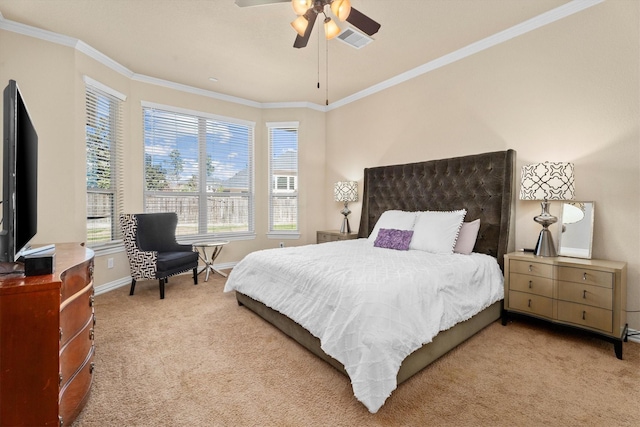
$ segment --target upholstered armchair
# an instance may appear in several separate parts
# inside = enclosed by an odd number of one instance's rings
[[[159,279],[160,298],[164,299],[165,284],[169,277],[193,269],[194,286],[197,284],[198,253],[194,251],[191,245],[184,245],[177,243],[175,235],[178,219],[176,213],[124,214],[120,216],[120,223],[122,227],[124,244],[129,262],[132,279],[130,291],[130,295],[134,294],[136,281],[143,279]]]

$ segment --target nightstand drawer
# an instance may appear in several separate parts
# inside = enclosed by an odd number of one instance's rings
[[[553,312],[553,299],[537,295],[514,291],[509,291],[509,305],[508,309],[520,311],[530,314],[552,318]]]
[[[586,285],[578,283],[568,282],[562,282],[558,282],[558,299],[571,302],[604,308],[609,310],[613,307],[612,302],[613,297],[611,288],[607,288],[599,286]]]
[[[608,333],[612,333],[612,311],[586,305],[573,303],[564,301],[558,301],[558,320],[600,330]]]
[[[558,280],[574,282],[611,288],[613,287],[614,276],[613,273],[597,270],[568,267],[563,266],[558,268]]]
[[[323,243],[335,241],[348,240],[357,239],[359,234],[355,233],[342,233],[338,231],[317,231],[317,243]]]
[[[510,273],[518,273],[535,276],[553,278],[553,265],[540,263],[523,261],[517,260],[512,260],[510,263]]]
[[[510,273],[510,289],[513,290],[539,295],[551,298],[553,297],[553,281],[551,278],[527,275],[516,273]]]

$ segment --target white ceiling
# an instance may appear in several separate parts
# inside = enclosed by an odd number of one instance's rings
[[[5,19],[76,38],[98,50],[134,73],[259,102],[310,102],[324,106],[328,87],[328,101],[332,103],[476,42],[565,4],[568,0],[351,0],[352,6],[383,25],[372,42],[360,50],[334,39],[326,44],[319,20],[306,48],[296,50],[292,46],[296,35],[289,23],[296,17],[289,3],[242,8],[228,0],[0,0],[0,12]],[[324,85],[328,68],[328,85]],[[209,81],[210,77],[218,78],[217,82]],[[325,61],[328,46],[328,67]]]

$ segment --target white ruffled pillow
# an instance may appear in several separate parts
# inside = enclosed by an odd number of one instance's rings
[[[419,250],[439,254],[452,254],[458,235],[460,229],[466,214],[466,209],[452,211],[429,211],[417,212],[415,223],[413,228],[414,234],[410,245],[410,249]]]
[[[416,218],[416,212],[411,212],[396,210],[388,210],[383,213],[375,224],[374,228],[368,238],[368,242],[374,243],[378,235],[380,228],[402,230],[413,230],[414,225]]]

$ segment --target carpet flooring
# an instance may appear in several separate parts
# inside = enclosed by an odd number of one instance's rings
[[[128,286],[96,296],[96,366],[90,399],[73,426],[456,426],[640,426],[640,343],[624,343],[624,360],[616,360],[612,344],[585,334],[522,318],[511,321],[507,326],[494,323],[401,385],[392,394],[377,414],[371,414],[355,399],[348,379],[245,308],[238,306],[233,293],[222,293],[225,278],[216,275],[194,286],[188,276],[175,277],[167,284],[165,300],[160,300],[157,281],[142,281],[137,284],[135,296],[128,296]]]

